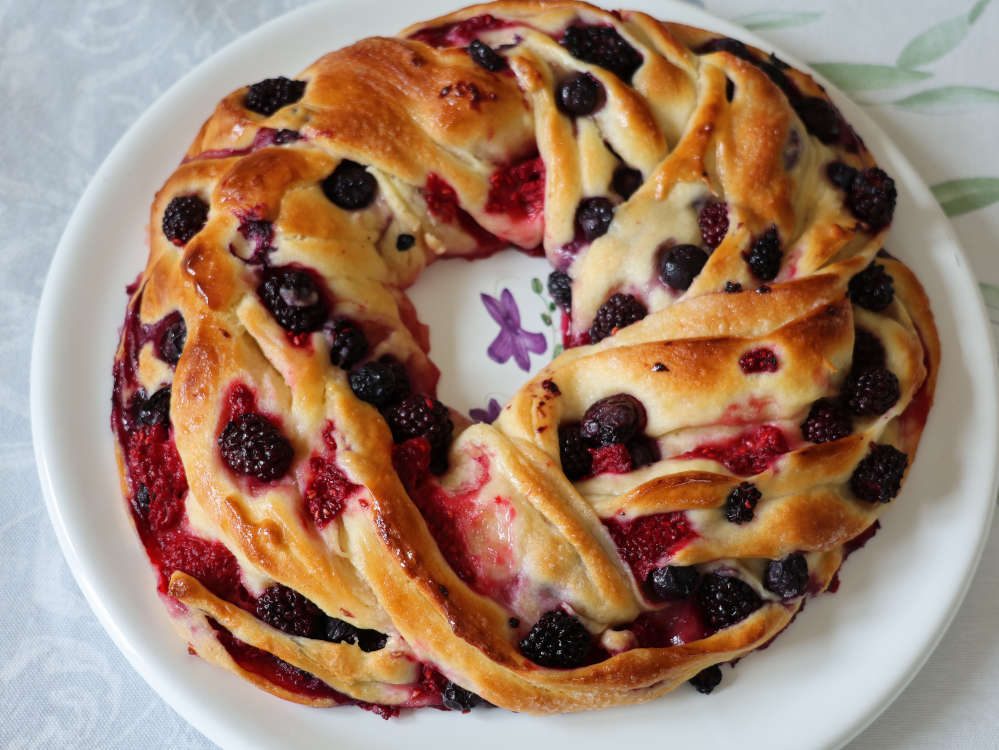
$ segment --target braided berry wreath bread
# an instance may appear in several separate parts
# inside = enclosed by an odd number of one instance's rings
[[[505,1],[478,6],[326,55],[295,79],[272,78],[238,90],[221,101],[152,205],[149,260],[131,295],[114,369],[113,421],[125,494],[171,615],[193,651],[283,698],[316,706],[356,703],[390,716],[401,707],[439,706],[465,710],[482,701],[525,713],[573,711],[649,700],[689,680],[708,693],[720,680],[719,666],[767,643],[793,620],[805,597],[830,588],[845,555],[872,534],[912,460],[932,399],[940,349],[926,295],[908,268],[881,248],[896,200],[895,187],[815,81],[779,60],[731,39],[631,12],[606,12],[578,1]],[[437,400],[427,335],[404,291],[435,258],[481,256],[511,245],[548,256],[551,295],[564,308],[566,350],[516,394],[495,423],[470,425]]]

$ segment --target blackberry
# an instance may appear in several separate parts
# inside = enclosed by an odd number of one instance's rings
[[[249,86],[244,99],[244,106],[249,110],[266,116],[270,116],[282,108],[300,100],[304,94],[307,82],[292,80],[282,76],[264,80]]]
[[[859,173],[858,170],[843,162],[835,161],[828,164],[826,172],[829,179],[835,186],[844,191],[849,191],[855,179]]]
[[[442,473],[447,463],[447,452],[453,431],[453,424],[447,407],[439,401],[428,396],[413,394],[387,409],[385,416],[396,442],[400,443],[412,438],[424,437],[431,446],[431,469],[436,473]]]
[[[583,440],[578,424],[567,424],[559,426],[559,441],[560,459],[563,472],[569,481],[576,481],[590,474],[592,470],[592,457]]]
[[[468,47],[468,53],[471,58],[477,65],[490,72],[498,72],[504,70],[507,66],[505,59],[487,45],[477,39],[471,42]]]
[[[572,296],[572,281],[568,274],[564,272],[556,270],[551,272],[547,281],[547,286],[548,292],[552,300],[567,313],[571,308]]]
[[[627,83],[631,82],[632,77],[643,62],[643,57],[611,26],[571,26],[565,31],[560,43],[574,57],[588,63],[596,65],[610,71]]]
[[[646,412],[641,402],[632,395],[620,393],[599,400],[591,405],[586,411],[580,425],[580,433],[583,439],[592,446],[596,447],[628,442],[633,438],[643,433],[647,422]]]
[[[675,566],[671,565],[652,570],[647,577],[647,588],[652,591],[657,599],[665,601],[672,601],[688,598],[695,590],[700,577],[698,570],[692,566]]]
[[[751,248],[744,258],[753,274],[762,281],[772,281],[778,275],[783,255],[779,235],[775,226],[771,226],[761,235],[755,239]]]
[[[402,233],[397,236],[396,241],[396,249],[401,252],[409,251],[415,244],[415,238],[412,234]]]
[[[159,340],[158,345],[158,352],[161,359],[171,365],[176,365],[179,361],[186,342],[187,331],[185,320],[181,317],[174,323],[166,328]]]
[[[477,695],[448,680],[442,691],[442,697],[443,705],[448,709],[456,711],[467,712],[482,704],[483,700]]]
[[[627,200],[640,188],[644,181],[642,174],[639,170],[624,165],[620,165],[613,174],[611,185],[612,190],[622,198]]]
[[[238,474],[251,476],[261,481],[272,481],[284,475],[290,467],[294,453],[290,442],[271,421],[262,415],[254,413],[245,413],[229,422],[218,439],[221,455],[228,467]]]
[[[392,357],[386,356],[374,362],[370,362],[351,371],[349,377],[351,389],[358,398],[377,407],[387,406],[405,396],[410,391],[408,376],[403,365]]]
[[[271,626],[291,635],[310,638],[318,637],[325,616],[316,604],[298,592],[280,584],[276,584],[265,590],[256,603],[256,616]]]
[[[257,290],[262,302],[282,328],[293,333],[303,333],[315,331],[321,328],[327,317],[328,307],[318,283],[311,273],[297,268],[286,267],[274,269],[267,274]]]
[[[388,636],[376,630],[358,628],[345,621],[335,618],[327,618],[320,637],[325,640],[334,643],[344,643],[358,646],[363,652],[374,652],[384,648],[388,640]]]
[[[593,114],[602,108],[606,100],[606,95],[603,85],[592,75],[585,73],[578,73],[559,83],[556,88],[555,97],[557,107],[563,113],[573,117],[581,117]]]
[[[207,222],[209,207],[206,202],[196,195],[175,196],[167,206],[164,212],[162,220],[162,230],[167,239],[176,246],[184,246],[191,239],[202,230]]]
[[[858,373],[871,368],[884,367],[886,359],[886,354],[883,346],[877,336],[863,328],[857,328],[855,332],[852,363],[852,372]]]
[[[859,462],[849,480],[851,490],[856,497],[864,501],[887,503],[899,493],[902,479],[908,463],[908,456],[891,445],[872,443],[868,455]]]
[[[800,426],[802,435],[805,440],[818,444],[829,442],[843,438],[852,433],[852,422],[849,414],[840,401],[823,397],[813,403],[807,416]]]
[[[900,397],[900,387],[898,379],[890,370],[882,367],[865,370],[851,377],[847,385],[848,395],[848,404],[852,413],[858,416],[878,416],[886,412],[895,405]]]
[[[734,576],[722,575],[715,573],[708,573],[703,577],[696,595],[707,624],[714,630],[724,629],[742,621],[762,606],[762,601],[754,589],[744,581]]]
[[[836,107],[822,97],[804,97],[798,96],[790,103],[810,134],[814,136],[827,145],[841,143],[844,135],[853,138]]]
[[[369,347],[367,339],[363,331],[352,321],[345,319],[340,319],[333,324],[330,351],[330,363],[345,370],[349,370],[367,354]]]
[[[742,482],[728,493],[725,503],[725,515],[727,520],[738,525],[753,521],[755,508],[762,496],[760,492],[755,485],[749,482]]]
[[[704,203],[698,213],[698,224],[704,245],[712,250],[718,247],[724,239],[729,229],[728,207],[727,203],[713,200]]]
[[[872,231],[877,231],[889,225],[892,220],[897,198],[897,192],[894,180],[879,168],[875,167],[861,171],[853,181],[847,194],[846,204],[855,217],[866,223]]]
[[[741,371],[746,374],[772,373],[778,371],[780,364],[777,355],[772,349],[764,347],[750,350],[741,355],[738,361]]]
[[[655,463],[661,459],[661,452],[657,443],[652,439],[645,436],[640,436],[627,443],[626,448],[631,460],[632,469],[634,470]]]
[[[736,88],[734,83],[731,79],[726,76],[726,82],[725,93],[726,101],[732,102],[734,98]]]
[[[164,424],[169,424],[169,419],[171,392],[171,387],[167,386],[158,390],[147,398],[142,390],[136,394],[135,418],[139,424],[148,426]]]
[[[724,288],[724,292],[729,294],[741,292],[743,288],[741,283],[728,280],[730,281],[726,281]]]
[[[647,309],[642,302],[631,294],[615,293],[597,311],[589,332],[592,343],[596,343],[611,335],[620,329],[628,326],[644,318],[647,314]]]
[[[803,595],[808,587],[809,579],[809,572],[807,562],[803,554],[799,553],[794,553],[780,560],[772,560],[767,563],[763,581],[764,588],[785,600],[794,598]]]
[[[892,302],[894,298],[894,290],[893,279],[885,270],[884,266],[873,261],[862,271],[852,277],[848,285],[849,296],[853,302],[870,311],[879,312],[887,308]]]
[[[276,131],[273,136],[273,143],[276,145],[285,145],[291,143],[297,142],[301,137],[300,133],[295,130],[282,128]]]
[[[668,248],[660,257],[659,264],[659,275],[662,282],[675,290],[683,291],[688,289],[697,275],[701,272],[708,259],[707,253],[702,249],[694,245],[682,244]]]
[[[700,694],[710,694],[722,682],[722,673],[719,665],[713,665],[706,668],[689,680],[689,684],[695,688]]]
[[[145,484],[140,484],[132,500],[132,504],[138,516],[144,519],[148,517],[151,505],[151,497],[148,489]]]
[[[575,225],[577,230],[586,240],[591,242],[606,234],[613,220],[614,206],[607,198],[599,197],[592,197],[581,200],[575,215]]]
[[[592,636],[579,619],[559,609],[544,613],[520,643],[520,650],[527,658],[541,666],[553,668],[571,668],[581,666],[586,662],[592,647]]]
[[[377,190],[377,179],[362,165],[346,159],[339,163],[335,170],[321,182],[322,191],[331,202],[342,209],[350,211],[363,209],[369,206],[374,200]]]

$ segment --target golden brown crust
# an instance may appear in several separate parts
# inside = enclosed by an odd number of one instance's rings
[[[186,473],[185,529],[230,549],[251,596],[278,582],[311,599],[326,615],[390,636],[386,648],[373,652],[278,631],[183,570],[168,577],[178,626],[198,653],[280,696],[312,705],[333,705],[342,699],[297,693],[247,669],[221,643],[211,621],[239,640],[314,676],[351,700],[392,705],[425,704],[419,662],[505,709],[530,712],[572,711],[644,701],[666,692],[710,665],[738,658],[771,639],[791,622],[803,599],[780,601],[760,580],[764,562],[800,552],[807,558],[813,592],[827,589],[844,557],[844,545],[874,524],[885,505],[855,498],[849,478],[874,443],[895,445],[912,461],[932,398],[941,351],[926,294],[900,260],[877,258],[895,282],[894,302],[876,313],[850,302],[848,282],[874,260],[884,238],[854,217],[825,169],[835,159],[861,170],[875,163],[861,143],[826,143],[810,134],[758,51],[695,53],[717,35],[630,12],[612,14],[576,1],[500,0],[413,26],[395,38],[370,38],[319,59],[298,77],[308,83],[303,98],[266,117],[246,109],[244,88],[221,101],[151,206],[150,259],[130,309],[146,327],[179,310],[187,326],[187,344],[174,370],[147,343],[138,353],[135,379],[118,396],[122,405],[135,393],[171,385],[171,434]],[[584,337],[602,303],[615,291],[639,295],[651,314],[599,343],[568,349],[520,390],[495,424],[460,429],[451,445],[447,475],[426,480],[430,493],[467,509],[474,522],[455,521],[451,532],[472,552],[489,549],[498,558],[474,574],[453,568],[438,532],[395,471],[392,434],[376,409],[354,397],[345,372],[329,363],[329,337],[320,330],[295,340],[278,325],[256,293],[262,270],[253,261],[253,224],[266,222],[268,263],[309,268],[328,288],[332,317],[363,321],[374,359],[388,353],[404,363],[416,392],[433,392],[438,372],[427,356],[427,338],[402,290],[436,257],[491,252],[498,244],[543,245],[550,259],[572,275],[571,338]],[[659,560],[743,577],[763,603],[743,621],[676,646],[640,648],[632,630],[636,618],[657,609],[616,544],[611,526],[665,513],[684,518],[694,536]],[[560,470],[559,427],[579,421],[594,402],[622,391],[641,400],[661,458],[627,473],[602,473],[571,483]],[[798,429],[814,402],[839,395],[850,375],[858,326],[879,337],[901,396],[883,416],[854,417],[852,435],[824,444],[809,444]],[[235,383],[250,388],[258,411],[276,421],[294,449],[293,469],[276,481],[255,485],[229,471],[217,448]],[[545,610],[566,607],[610,648],[598,663],[565,670],[540,668],[521,653],[517,642]],[[654,279],[663,244],[701,243],[696,209],[709,199],[728,203],[729,231],[687,291],[677,292]],[[575,59],[554,38],[572,23],[612,26],[644,59],[629,85],[607,69]],[[609,232],[580,247],[573,220],[581,198],[607,194],[613,171],[623,163],[642,172],[644,185],[617,206]],[[497,173],[537,153],[545,167],[543,214],[516,215],[489,202]],[[780,430],[788,446],[760,471],[738,472],[702,450],[762,425]],[[441,28],[488,14],[504,23],[479,35],[502,50],[511,71],[494,74],[475,64],[461,45],[435,47],[425,42]],[[305,506],[309,471],[333,442],[336,468],[355,488],[330,524],[317,524]],[[377,199],[362,211],[341,211],[319,185],[344,159],[360,163],[377,181]],[[569,119],[555,106],[554,85],[571,71],[587,72],[603,86],[607,102],[592,117]],[[168,203],[195,194],[209,205],[208,224],[181,248],[160,231]],[[779,273],[763,290],[744,259],[754,240],[773,226],[785,250]],[[762,496],[750,524],[726,520],[725,499],[748,476]],[[778,357],[774,372],[745,372],[739,358],[762,348]],[[820,87],[797,70],[781,69],[801,97],[826,98]],[[121,448],[122,486],[131,498],[137,491]],[[414,236],[409,252],[396,251],[396,236]],[[273,134],[287,131],[298,137],[278,143]],[[118,364],[132,356],[124,338]]]

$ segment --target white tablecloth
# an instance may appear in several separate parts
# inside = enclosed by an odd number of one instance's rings
[[[294,0],[44,0],[0,0],[0,472],[0,746],[8,748],[204,748],[212,745],[167,707],[126,663],[92,615],[63,561],[43,506],[31,450],[28,405],[28,365],[34,314],[48,264],[68,217],[91,175],[127,127],[175,80],[232,39],[299,3]],[[999,231],[999,9],[987,0],[942,2],[835,0],[797,3],[793,12],[782,12],[778,0],[707,0],[708,10],[747,26],[818,68],[857,99],[911,158],[951,216],[999,322],[999,262],[993,242]],[[999,544],[992,540],[966,602],[940,647],[904,694],[851,748],[999,748],[999,600],[993,588],[999,576]],[[864,675],[857,675],[857,691],[864,691]]]

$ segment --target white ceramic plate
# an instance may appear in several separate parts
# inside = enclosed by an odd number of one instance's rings
[[[391,0],[377,3],[345,0],[307,7],[270,23],[221,51],[174,86],[131,129],[106,160],[79,203],[53,259],[38,316],[33,355],[31,404],[37,462],[48,509],[68,562],[96,615],[135,668],[168,703],[212,740],[226,747],[472,747],[564,746],[578,749],[635,746],[783,748],[836,747],[853,737],[897,696],[930,654],[959,607],[984,545],[993,506],[997,433],[996,380],[987,319],[967,263],[946,219],[913,168],[870,120],[839,95],[844,112],[899,183],[901,196],[890,246],[914,268],[931,296],[944,348],[937,398],[908,484],[886,513],[879,537],[846,565],[841,593],[811,601],[794,626],[767,652],[744,659],[710,699],[685,688],[648,705],[581,715],[535,718],[495,710],[466,715],[423,710],[388,723],[357,709],[312,710],[278,700],[191,656],[172,630],[155,591],[154,578],[119,495],[109,422],[112,358],[126,300],[123,289],[145,262],[148,204],[217,100],[235,87],[279,73],[294,74],[322,53],[367,35],[393,33],[409,23],[452,9],[457,0]],[[420,314],[432,326],[434,356],[446,373],[441,393],[452,405],[466,410],[493,396],[504,399],[525,376],[512,361],[501,367],[485,360],[483,351],[498,330],[485,314],[478,293],[511,288],[522,307],[524,327],[550,335],[539,320],[542,302],[530,291],[530,278],[546,272],[540,262],[509,253],[476,264],[450,263],[432,267],[412,292]],[[666,18],[715,29],[766,48],[763,42],[690,6],[664,0],[625,2]],[[535,368],[549,357],[533,357]]]

